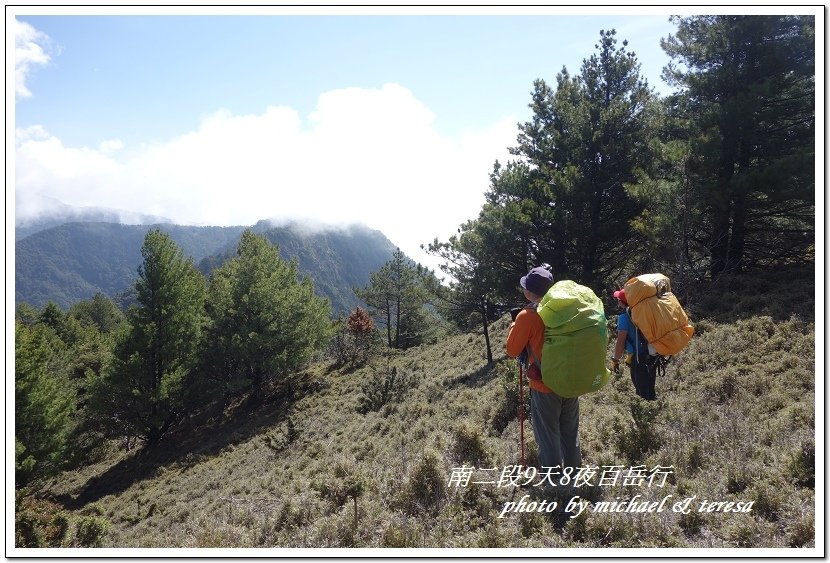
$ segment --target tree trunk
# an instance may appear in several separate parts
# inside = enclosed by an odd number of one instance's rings
[[[400,343],[401,305],[401,301],[400,290],[399,291],[396,303],[396,315],[395,338],[395,348],[399,350],[401,346]]]
[[[730,215],[728,205],[724,204],[725,209],[716,209],[713,217],[713,221],[710,246],[711,259],[710,272],[713,279],[726,270],[729,244],[729,231]]]
[[[590,203],[589,216],[590,223],[586,236],[586,247],[581,262],[581,266],[580,283],[589,286],[593,286],[595,282],[595,275],[598,241],[598,231],[602,201],[602,189],[595,186],[592,195],[592,199]]]
[[[249,402],[252,404],[256,404],[260,399],[262,394],[263,382],[263,375],[257,371],[252,370],[251,375],[251,393],[249,397]]]
[[[736,197],[733,203],[732,214],[731,237],[730,235],[727,265],[727,270],[736,272],[741,271],[743,264],[744,245],[745,243],[747,210],[746,195],[740,192]]]
[[[558,227],[552,228],[553,242],[553,246],[550,258],[554,276],[568,277],[568,267],[566,255],[566,236],[564,230]]]
[[[392,334],[391,311],[391,304],[388,298],[386,300],[386,320],[388,348],[393,348]]]
[[[485,340],[486,350],[488,365],[493,363],[493,357],[489,334],[488,325],[487,306],[485,298],[481,298],[481,310],[483,322],[483,332]]]
[[[146,435],[147,446],[152,447],[156,446],[161,439],[162,433],[160,429],[156,427],[148,427]]]
[[[732,205],[732,191],[731,182],[734,172],[736,150],[735,135],[728,131],[723,131],[724,139],[722,144],[716,191],[712,197],[712,207],[713,213],[712,220],[711,249],[711,274],[713,279],[728,269],[729,265],[729,254],[731,231]]]

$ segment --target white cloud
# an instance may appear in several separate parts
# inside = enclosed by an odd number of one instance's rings
[[[27,23],[14,19],[15,47],[15,96],[23,98],[32,96],[26,85],[26,79],[35,66],[43,66],[48,64],[51,60],[44,47],[49,41],[48,36]]]
[[[16,142],[19,144],[31,139],[46,139],[50,136],[42,125],[35,125],[24,128],[16,128],[15,133]]]
[[[266,218],[306,218],[316,223],[341,224],[359,221],[380,230],[410,256],[434,268],[435,261],[421,253],[418,247],[436,238],[446,239],[461,223],[478,215],[494,160],[507,161],[507,148],[516,142],[516,118],[508,117],[482,131],[467,131],[457,140],[440,135],[433,126],[434,116],[408,89],[390,83],[378,89],[351,88],[324,93],[305,126],[295,109],[271,106],[261,115],[234,115],[224,109],[204,118],[198,129],[155,146],[132,148],[113,141],[103,141],[98,149],[68,147],[37,128],[18,133],[16,164],[17,216],[34,213],[32,200],[49,196],[72,206],[92,205],[165,216],[183,224],[247,225]]]
[[[118,139],[112,139],[110,140],[106,140],[101,142],[99,146],[100,152],[107,154],[111,154],[117,152],[123,148],[123,142]]]

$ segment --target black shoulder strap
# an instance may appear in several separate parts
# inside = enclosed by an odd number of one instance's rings
[[[526,350],[528,354],[528,355],[536,366],[540,371],[541,373],[541,362],[540,360],[532,350],[530,345],[529,344],[526,346]]]
[[[634,322],[630,306],[625,308],[628,315],[629,320],[631,324],[635,328],[634,335],[634,352],[636,360],[639,361],[640,339],[646,340],[639,328]]]

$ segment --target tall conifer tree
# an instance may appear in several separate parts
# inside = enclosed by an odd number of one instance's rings
[[[705,243],[710,255],[710,272],[713,277],[724,272],[791,262],[814,260],[815,78],[815,24],[813,16],[722,15],[675,18],[679,30],[662,43],[664,50],[673,58],[664,75],[681,89],[679,106],[690,125],[689,159],[686,169],[700,212],[700,228],[708,233]]]
[[[214,271],[210,282],[207,306],[210,322],[207,339],[213,375],[223,381],[229,391],[250,390],[252,400],[260,399],[266,383],[277,382],[290,371],[301,367],[328,338],[330,309],[328,301],[315,295],[312,282],[309,278],[298,279],[296,261],[286,262],[280,258],[279,249],[265,238],[249,229],[242,233],[236,256]]]
[[[35,477],[47,475],[59,469],[66,456],[70,435],[74,425],[74,391],[69,383],[67,362],[63,359],[64,347],[52,328],[42,323],[32,326],[26,326],[16,320],[15,327],[15,486],[23,486]]]
[[[407,348],[421,343],[429,328],[429,322],[424,306],[428,298],[422,279],[426,274],[420,266],[412,264],[400,249],[396,249],[392,258],[371,275],[369,284],[362,288],[355,288],[355,294],[364,301],[377,323],[385,328],[388,347],[399,349]]]
[[[93,382],[94,399],[90,401],[91,408],[108,413],[115,430],[122,435],[143,437],[150,445],[157,443],[175,424],[181,421],[189,409],[189,392],[196,376],[197,354],[205,322],[204,309],[205,279],[170,237],[156,228],[147,233],[141,251],[143,259],[135,286],[137,302],[128,312],[128,329],[116,346],[116,358],[111,369],[104,377]]]

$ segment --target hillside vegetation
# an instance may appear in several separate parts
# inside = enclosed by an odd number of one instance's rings
[[[627,373],[615,376],[605,388],[580,400],[583,467],[662,469],[666,482],[610,483],[581,488],[578,494],[594,503],[574,519],[562,512],[504,512],[507,502],[549,500],[532,483],[523,487],[453,482],[454,468],[498,469],[488,480],[496,481],[504,467],[519,463],[517,365],[500,351],[510,322],[506,315],[490,327],[499,353],[493,365],[486,364],[483,337],[461,333],[431,344],[379,356],[367,366],[355,370],[333,369],[326,357],[288,379],[259,407],[234,406],[196,414],[152,450],[123,451],[114,442],[107,457],[96,464],[60,474],[42,485],[36,499],[26,498],[17,530],[38,530],[41,540],[55,546],[95,545],[122,548],[364,547],[371,548],[623,548],[799,548],[815,546],[815,367],[814,274],[812,270],[734,278],[709,294],[689,295],[686,308],[698,331],[688,347],[674,358],[657,384],[658,402],[648,403],[636,398]],[[603,513],[600,503],[642,501],[658,503],[671,495],[663,511]],[[703,501],[743,503],[744,512],[698,510]],[[529,423],[524,422],[529,465],[535,462],[535,447]],[[691,497],[688,514],[671,510],[672,504]]]
[[[134,282],[141,259],[141,246],[146,233],[153,228],[149,225],[124,225],[113,223],[79,222],[60,225],[34,233],[15,242],[15,299],[17,303],[25,302],[38,308],[51,301],[65,309],[82,300],[92,298],[98,291],[111,298],[124,291]],[[163,229],[181,246],[185,254],[197,261],[215,253],[238,240],[244,227],[193,227],[174,225],[162,225]]]
[[[144,238],[154,225],[126,225],[98,222],[78,222],[65,224],[42,230],[15,242],[15,299],[18,304],[24,302],[36,307],[42,307],[50,301],[65,309],[100,292],[113,299],[130,289],[142,259],[140,250]],[[264,235],[279,248],[283,260],[297,259],[300,273],[313,279],[318,294],[329,299],[334,311],[345,313],[359,303],[351,289],[367,283],[369,274],[390,258],[396,246],[381,233],[362,226],[311,231],[303,230],[300,224],[277,226],[262,220],[252,230]],[[154,226],[169,234],[186,255],[193,258],[203,272],[208,273],[235,254],[236,246],[245,227],[204,227],[166,224]]]

